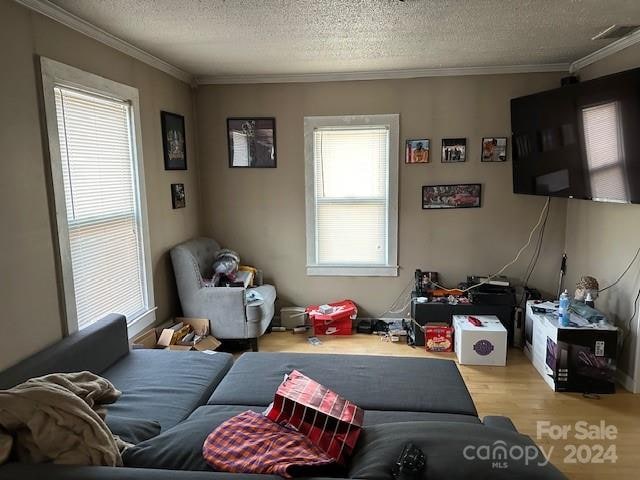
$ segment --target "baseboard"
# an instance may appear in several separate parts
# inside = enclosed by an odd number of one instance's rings
[[[632,377],[631,377],[624,372],[620,370],[616,370],[616,379],[620,385],[628,391],[632,393],[640,393],[640,392],[635,389],[635,383]]]
[[[405,316],[403,317],[357,317],[357,319],[353,322],[357,324],[359,322],[363,320],[378,321],[383,321],[386,323],[391,323],[399,321],[408,319],[409,318]]]

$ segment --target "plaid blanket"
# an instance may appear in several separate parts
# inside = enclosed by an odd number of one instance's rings
[[[226,421],[213,431],[206,439],[203,446],[203,455],[206,462],[216,470],[237,473],[249,473],[272,474],[288,478],[309,474],[309,468],[333,465],[335,461],[313,444],[303,434],[282,426],[270,420],[261,414],[251,411],[246,411]]]

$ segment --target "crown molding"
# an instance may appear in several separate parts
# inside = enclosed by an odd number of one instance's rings
[[[543,72],[568,72],[570,65],[566,63],[551,64],[470,67],[436,68],[395,70],[355,72],[318,73],[308,74],[285,74],[198,76],[194,79],[198,85],[225,84],[287,83],[329,82],[338,81],[378,80],[391,79],[403,79],[427,77],[481,75],[530,73]]]
[[[628,47],[640,42],[640,28],[634,32],[609,44],[604,47],[581,58],[571,63],[570,69],[570,73],[575,73],[581,69],[596,62],[614,54]]]
[[[149,53],[121,39],[78,17],[47,0],[14,0],[19,4],[56,21],[87,36],[168,74],[178,79],[191,85],[193,84],[193,79],[192,75]]]

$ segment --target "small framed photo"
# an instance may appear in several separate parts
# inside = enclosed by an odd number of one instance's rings
[[[431,185],[422,187],[422,209],[440,209],[463,208],[479,208],[481,205],[481,184],[455,184],[451,185]]]
[[[507,159],[507,137],[482,137],[482,147],[481,162],[505,162]]]
[[[184,184],[180,183],[171,184],[171,191],[172,205],[173,209],[185,208],[186,204],[186,198],[185,193]]]
[[[277,164],[275,117],[255,117],[251,118],[227,118],[227,132],[229,156],[229,167],[236,168],[276,168]]]
[[[466,138],[451,138],[442,140],[442,150],[441,163],[451,163],[466,162]]]
[[[429,163],[430,141],[429,139],[410,139],[406,140],[405,155],[405,164]]]
[[[161,120],[163,147],[164,161],[165,170],[187,170],[187,160],[186,145],[184,117],[180,115],[164,111],[161,111]]]

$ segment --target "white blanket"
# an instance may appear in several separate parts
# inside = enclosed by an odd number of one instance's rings
[[[103,405],[115,402],[121,394],[108,380],[86,371],[74,373],[53,374],[31,379],[9,390],[0,391],[0,464],[7,462],[13,449],[18,461],[28,463],[52,462],[60,464],[122,466],[120,451],[128,445],[113,436],[104,421],[106,411]]]

